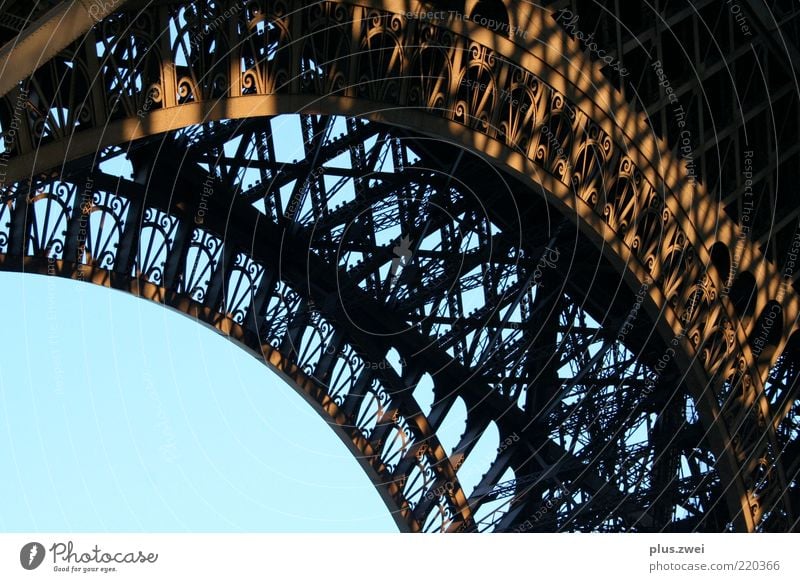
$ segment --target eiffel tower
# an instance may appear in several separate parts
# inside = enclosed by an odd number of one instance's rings
[[[301,393],[356,456],[403,532],[639,531],[794,531],[800,518],[798,400],[800,288],[798,85],[800,10],[795,2],[709,1],[640,3],[371,0],[296,1],[292,0],[6,0],[0,3],[0,124],[5,148],[0,157],[0,270],[67,278],[123,291],[169,307],[223,333]],[[459,472],[481,442],[494,449],[476,486],[462,488]],[[458,426],[456,443],[445,443],[440,428]]]

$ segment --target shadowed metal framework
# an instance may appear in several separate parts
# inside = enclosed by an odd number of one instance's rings
[[[327,420],[356,456],[404,531],[782,531],[797,529],[796,319],[799,312],[794,276],[782,262],[797,236],[785,236],[798,213],[777,188],[776,169],[797,153],[783,143],[796,134],[797,110],[790,63],[761,36],[753,52],[770,60],[766,103],[777,102],[796,126],[770,149],[747,135],[746,126],[770,106],[745,100],[744,121],[725,121],[730,143],[707,133],[702,101],[686,107],[697,144],[697,180],[680,149],[683,137],[668,121],[673,109],[650,65],[656,56],[636,54],[635,45],[582,2],[539,7],[525,3],[372,1],[304,2],[134,1],[83,4],[79,24],[48,39],[60,51],[31,73],[5,69],[0,121],[6,144],[0,213],[0,268],[89,281],[163,303],[224,333],[280,373]],[[641,79],[615,80],[552,11],[566,7],[602,31],[595,38]],[[23,4],[10,3],[0,22],[29,52],[39,30],[51,30],[67,8],[61,5],[26,16]],[[710,65],[698,79],[681,78],[671,57],[661,53],[664,76],[683,95],[698,86],[718,100],[730,95],[708,85]],[[747,192],[737,169],[745,166],[747,147],[761,156],[756,184],[765,194],[749,225]],[[661,25],[643,18],[624,33],[660,46]],[[765,229],[764,212],[778,204],[789,213],[776,229]],[[463,488],[458,474],[469,464],[484,468],[478,484]],[[721,179],[710,167],[717,141],[737,153],[719,163]],[[661,11],[666,21],[701,21],[702,11],[673,13],[671,5]],[[484,460],[471,454],[488,440],[496,452]],[[460,427],[453,443],[443,425]]]

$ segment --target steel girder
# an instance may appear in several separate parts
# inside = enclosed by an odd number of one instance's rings
[[[412,530],[659,529],[786,528],[793,520],[775,434],[790,410],[771,410],[770,401],[785,401],[793,386],[777,384],[769,402],[762,385],[784,347],[798,299],[752,243],[737,248],[740,231],[701,186],[689,184],[679,162],[544,10],[527,7],[514,16],[538,41],[525,43],[457,18],[432,22],[409,17],[425,8],[412,2],[248,3],[166,3],[149,13],[118,11],[8,94],[6,119],[25,118],[8,166],[0,235],[3,268],[52,273],[124,288],[195,315],[276,363],[352,445],[404,529]],[[459,485],[458,471],[491,422],[505,443],[471,495]],[[272,116],[301,111],[302,161],[277,160]],[[459,398],[469,406],[464,432],[451,451],[440,445],[435,432]],[[750,342],[775,304],[781,306],[781,332],[756,359]],[[163,152],[187,152],[171,191],[152,181]],[[745,281],[745,274],[759,283],[746,310],[730,299],[725,280]],[[105,174],[97,164],[121,154],[125,146],[134,169],[132,181]],[[435,403],[425,412],[414,396],[426,373],[433,379]],[[394,267],[395,249],[407,236],[415,245],[410,264]],[[738,273],[711,254],[712,247],[738,253]],[[94,212],[110,216],[102,229],[86,218]],[[344,169],[329,163],[341,154],[350,158]],[[515,476],[512,486],[501,481],[510,468]],[[451,271],[454,260],[472,269]]]

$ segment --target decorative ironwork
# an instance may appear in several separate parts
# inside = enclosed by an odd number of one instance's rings
[[[89,267],[95,282],[124,287],[202,317],[272,363],[313,399],[367,461],[374,481],[389,493],[398,524],[411,531],[660,530],[787,529],[795,515],[787,491],[796,489],[797,472],[784,473],[784,459],[796,441],[792,352],[783,350],[799,300],[753,243],[741,244],[740,228],[723,216],[716,238],[696,217],[721,215],[718,202],[694,182],[628,106],[601,102],[614,91],[605,81],[595,101],[556,58],[506,35],[451,21],[426,21],[388,10],[379,2],[240,2],[167,2],[149,13],[121,9],[92,28],[89,42],[70,45],[21,84],[29,96],[25,127],[10,149],[9,177],[0,209],[0,269],[53,271],[70,278]],[[473,492],[464,491],[458,474],[492,421],[502,443]],[[468,406],[463,432],[452,450],[445,450],[438,433],[458,401]],[[283,159],[277,144],[285,120],[297,129],[298,159]],[[119,153],[105,148],[128,142],[131,176],[100,163]],[[760,282],[755,299],[743,310],[738,290],[756,272]],[[168,157],[181,161],[174,187],[156,179]],[[415,391],[426,373],[433,379],[433,404],[423,408]],[[555,25],[540,32],[574,51],[576,45]],[[738,257],[737,273],[723,268],[718,256]],[[158,160],[149,159],[155,134],[161,134]]]

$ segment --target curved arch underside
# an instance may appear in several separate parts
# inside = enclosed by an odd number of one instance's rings
[[[543,9],[521,9],[517,17],[538,41],[526,43],[461,20],[426,21],[408,16],[423,10],[413,2],[303,2],[166,4],[151,12],[120,11],[107,18],[8,94],[0,121],[20,120],[0,211],[0,268],[68,277],[115,287],[170,305],[215,327],[283,372],[351,445],[403,529],[412,531],[659,530],[787,529],[794,522],[776,431],[788,411],[773,408],[785,394],[766,394],[763,383],[785,346],[798,311],[796,295],[698,184],[690,183],[682,167]],[[499,442],[477,486],[465,491],[458,472],[491,422],[498,426]],[[467,407],[461,437],[451,450],[441,445],[436,433],[460,399]],[[424,377],[433,378],[433,405],[420,406],[418,389]],[[776,331],[752,349],[768,317]],[[297,146],[290,160],[282,141]],[[748,293],[748,277],[761,282]]]

